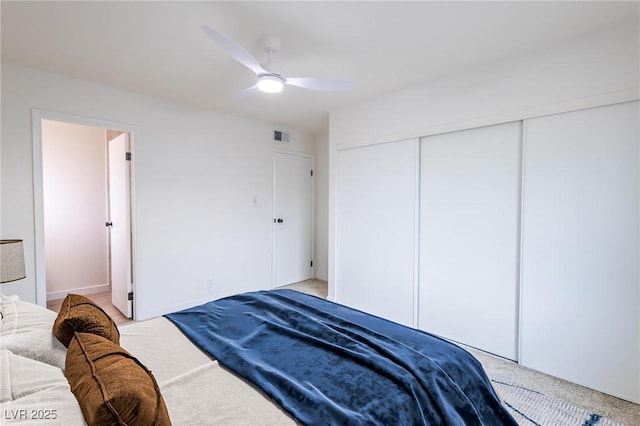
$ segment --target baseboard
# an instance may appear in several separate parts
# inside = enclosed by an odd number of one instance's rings
[[[219,296],[213,295],[213,296],[185,301],[181,303],[164,306],[159,308],[156,306],[150,310],[136,310],[135,321],[142,321],[162,316],[166,314],[176,312],[187,308],[206,303],[224,296]]]
[[[72,289],[68,289],[63,291],[53,292],[47,293],[47,301],[59,300],[64,298],[70,293],[84,295],[88,295],[98,293],[106,292],[110,290],[109,284],[100,284],[96,285],[78,288]]]

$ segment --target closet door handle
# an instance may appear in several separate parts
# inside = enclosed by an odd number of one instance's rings
[[[105,222],[105,226],[107,227],[111,227],[113,226],[112,222]]]
[[[284,222],[283,219],[279,218],[277,219],[277,223],[283,223]]]

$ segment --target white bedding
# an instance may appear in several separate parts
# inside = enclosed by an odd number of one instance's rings
[[[292,425],[296,422],[258,390],[231,373],[196,347],[166,318],[157,318],[149,321],[130,324],[120,327],[121,337],[121,346],[135,356],[152,371],[160,387],[174,425]]]
[[[60,425],[85,425],[84,417],[74,396],[71,392],[66,378],[60,368],[14,354],[10,350],[2,349],[0,353],[0,405],[3,424],[30,425],[41,425],[45,424]]]
[[[291,425],[296,423],[293,419],[259,391],[225,369],[197,348],[166,318],[157,318],[146,322],[133,323],[119,327],[121,335],[120,344],[152,371],[158,383],[174,425]],[[41,307],[22,301],[14,301],[2,296],[0,308],[2,315],[0,327],[0,419],[7,424],[32,425],[86,425],[84,418],[75,397],[71,392],[59,361],[66,348],[58,343],[51,331],[56,314]]]
[[[46,423],[64,425],[81,425],[85,424],[83,415],[63,372],[66,349],[52,334],[52,326],[56,317],[55,313],[39,306],[25,302],[2,297],[0,303],[0,418],[5,424],[33,425]]]

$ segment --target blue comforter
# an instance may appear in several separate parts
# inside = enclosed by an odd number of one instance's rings
[[[290,290],[275,290],[244,293],[166,315],[195,344],[228,368],[259,387],[299,421],[309,425],[517,425],[501,404],[479,362],[466,351],[440,338],[329,301]]]

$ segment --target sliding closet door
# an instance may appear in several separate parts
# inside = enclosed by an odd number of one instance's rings
[[[517,358],[517,289],[519,265],[519,250],[521,150],[521,122],[516,122],[427,137],[421,140],[420,209],[420,239],[419,324],[420,329],[512,359]]]
[[[336,297],[338,302],[410,326],[414,325],[414,306],[417,185],[418,141],[414,139],[338,151],[337,214],[337,280]]]
[[[640,235],[639,132],[640,110],[638,101],[532,119],[525,122],[525,132],[522,276],[522,311],[521,364],[634,402],[640,403]]]

